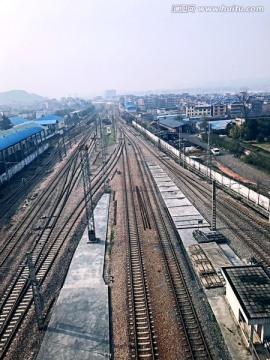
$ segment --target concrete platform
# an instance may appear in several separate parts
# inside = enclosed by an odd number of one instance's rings
[[[96,237],[99,238],[99,243],[88,244],[88,231],[86,230],[77,248],[71,263],[65,283],[61,291],[55,307],[38,355],[37,360],[99,360],[110,359],[109,315],[108,304],[108,289],[103,280],[103,267],[109,203],[109,194],[104,194],[100,200],[94,212],[96,233]]]
[[[192,204],[189,200],[174,183],[170,178],[163,170],[162,168],[157,165],[149,164],[150,170],[161,193],[166,205],[175,224],[178,229],[194,229],[204,227],[209,227],[208,223],[199,212]]]
[[[166,186],[164,186],[164,179],[161,174],[164,172],[158,165],[148,164],[151,172],[160,191],[164,201],[175,224],[184,246],[189,256],[192,256],[189,249],[190,245],[195,245],[199,243],[195,240],[192,233],[196,228],[208,230],[210,225],[174,183],[166,180]],[[252,356],[246,348],[243,343],[239,328],[234,317],[230,310],[229,306],[226,301],[224,287],[209,289],[203,288],[213,312],[221,330],[225,342],[233,360],[252,360]],[[217,271],[223,266],[232,265],[241,265],[242,262],[227,244],[213,244],[200,244],[204,249]]]

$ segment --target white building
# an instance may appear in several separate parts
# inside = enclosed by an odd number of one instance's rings
[[[226,282],[226,297],[229,304],[236,319],[239,324],[243,334],[249,345],[253,349],[267,343],[270,339],[270,277],[266,269],[262,266],[256,265],[258,266],[248,266],[226,267],[221,269],[222,274]]]
[[[186,106],[186,117],[192,117],[211,116],[211,105],[210,105],[204,104],[206,105],[196,105]]]

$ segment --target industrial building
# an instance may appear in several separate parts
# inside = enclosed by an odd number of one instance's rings
[[[36,123],[46,128],[46,136],[47,138],[52,136],[58,133],[62,134],[63,133],[63,129],[65,126],[64,118],[58,116],[53,114],[50,114],[34,120],[35,122]]]
[[[46,130],[43,126],[39,125],[34,122],[27,122],[27,123],[16,126],[10,129],[6,130],[0,132],[0,185],[11,178],[16,173],[35,159],[39,155],[45,151],[49,147],[48,143],[44,141],[46,138]]]

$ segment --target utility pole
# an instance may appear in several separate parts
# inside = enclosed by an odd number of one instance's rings
[[[212,220],[211,229],[212,231],[216,231],[216,180],[212,180]]]
[[[95,230],[94,215],[94,210],[92,198],[92,192],[90,176],[90,165],[88,153],[88,146],[84,144],[82,146],[81,144],[79,149],[80,151],[83,180],[84,190],[84,195],[86,214],[87,221],[88,227],[88,234],[89,242],[96,242]]]
[[[185,167],[185,143],[183,140],[183,154],[182,165],[184,169]]]
[[[268,220],[270,224],[270,191],[268,191],[268,199],[269,203],[268,204]]]
[[[29,276],[33,293],[34,302],[35,308],[35,313],[38,326],[39,330],[41,330],[45,328],[45,326],[43,316],[43,302],[42,297],[40,293],[38,281],[36,277],[36,271],[33,262],[32,256],[32,252],[28,252],[27,255],[27,263],[29,270]]]
[[[103,132],[102,125],[100,121],[100,132],[101,146],[101,150],[102,160],[103,168],[104,186],[104,192],[106,192],[106,186],[107,168],[106,164],[107,158],[106,160],[107,146],[107,140]]]
[[[208,168],[210,172],[210,176],[209,176],[211,180],[211,168],[212,164],[211,147],[211,126],[209,122],[208,127],[209,125],[208,130],[208,137],[207,154],[207,168]],[[207,176],[208,174],[208,169],[207,171]]]
[[[57,128],[56,126],[57,132],[57,140],[58,146],[59,158],[61,162],[63,160],[62,157],[60,142],[61,139],[60,138],[61,136],[59,127],[59,123],[57,121]]]
[[[117,139],[116,132],[116,126],[115,122],[116,120],[113,114],[112,117],[112,121],[113,135],[113,139],[116,143],[116,137]]]
[[[161,137],[160,139],[161,135],[160,120],[158,119],[157,123],[158,125],[158,129],[157,127],[158,132],[157,130],[158,140],[158,148],[160,151],[161,147]]]
[[[179,159],[178,157],[179,164],[180,166],[181,160],[181,126],[179,126],[179,135],[178,133],[179,137]]]
[[[28,204],[27,190],[26,187],[26,178],[22,178],[22,184],[24,192],[26,204]]]
[[[62,140],[64,152],[64,156],[67,156],[66,148],[65,141],[65,136],[64,131],[63,129]]]

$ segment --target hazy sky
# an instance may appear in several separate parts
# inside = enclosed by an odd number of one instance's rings
[[[171,7],[182,3],[169,0],[148,0],[142,1],[124,0],[0,0],[0,92],[15,89],[22,89],[52,98],[77,94],[79,96],[102,95],[106,89],[115,88],[117,92],[156,89],[172,89],[204,85],[213,83],[226,84],[236,79],[270,79],[270,49],[269,45],[270,27],[270,0],[243,0],[237,1],[219,0],[189,0],[183,4],[193,4],[197,7],[195,13],[171,13]],[[199,12],[198,7],[203,5],[218,6],[225,5],[264,6],[264,11],[255,13],[231,12]],[[175,11],[180,11],[180,7],[174,7]]]

